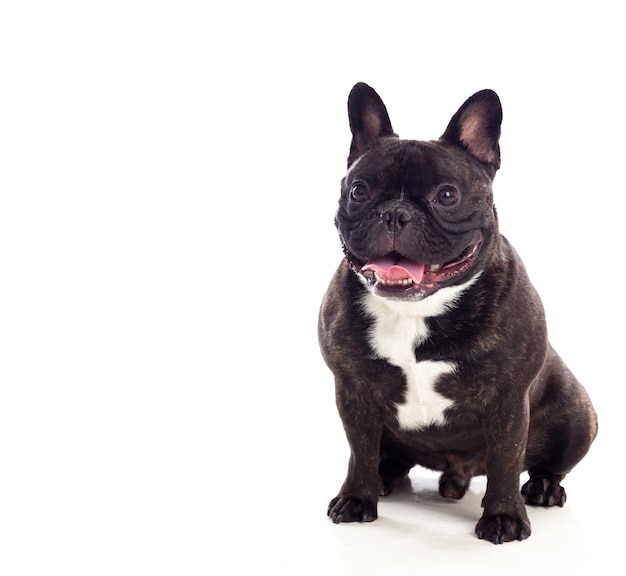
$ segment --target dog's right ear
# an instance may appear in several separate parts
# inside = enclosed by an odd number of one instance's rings
[[[381,98],[371,87],[364,83],[357,83],[351,90],[348,100],[348,112],[350,128],[353,136],[348,159],[348,167],[378,140],[383,137],[397,136],[394,132],[385,106]]]

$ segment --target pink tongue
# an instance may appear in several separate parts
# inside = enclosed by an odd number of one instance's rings
[[[387,256],[368,261],[361,271],[372,270],[380,275],[386,281],[397,281],[410,278],[416,283],[420,283],[423,277],[425,268],[425,264],[415,262],[405,258],[396,258]]]

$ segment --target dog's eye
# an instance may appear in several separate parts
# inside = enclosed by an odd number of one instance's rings
[[[368,188],[364,183],[358,182],[352,185],[350,192],[351,197],[354,201],[359,202],[365,201],[368,197]]]
[[[459,201],[460,195],[459,191],[455,188],[451,186],[444,186],[438,190],[435,196],[434,201],[439,204],[443,206],[451,206],[455,204]]]

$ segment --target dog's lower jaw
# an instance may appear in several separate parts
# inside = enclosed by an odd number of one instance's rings
[[[376,281],[373,282],[358,271],[355,271],[359,279],[370,293],[378,297],[389,301],[417,302],[423,300],[437,291],[438,287],[436,284],[432,285],[416,285],[413,283],[393,285],[383,283]]]

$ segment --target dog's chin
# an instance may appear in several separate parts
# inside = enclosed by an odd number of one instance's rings
[[[470,274],[480,251],[482,239],[468,247],[457,257],[442,264],[427,264],[414,261],[394,252],[379,258],[364,261],[357,258],[344,245],[344,252],[350,266],[370,291],[376,296],[387,299],[401,301],[419,301],[438,291],[442,287],[460,283]]]

